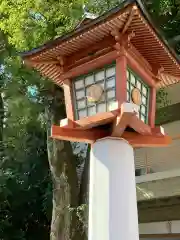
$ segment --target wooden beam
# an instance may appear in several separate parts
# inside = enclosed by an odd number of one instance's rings
[[[62,128],[59,126],[53,125],[51,129],[51,136],[52,138],[62,140],[76,142],[80,142],[92,144],[93,143],[97,140],[101,138],[103,138],[109,136],[109,130],[101,129],[95,129],[97,128],[87,130],[73,129]]]
[[[131,118],[131,122],[129,123],[129,127],[130,127],[136,131],[138,133],[142,135],[151,135],[151,127],[143,122],[143,121],[136,116],[134,116]]]
[[[118,35],[115,37],[121,40],[118,40],[114,46],[114,47],[117,51],[119,56],[126,56],[127,60],[127,64],[135,71],[146,81],[148,85],[153,86],[155,86],[157,81],[153,80],[155,79],[155,75],[153,75],[152,70],[152,68],[148,61],[143,57],[140,53],[133,45],[128,38],[128,36],[130,35],[126,34],[123,36]]]
[[[113,37],[111,36],[107,36],[109,37],[106,37],[102,40],[93,44],[89,45],[89,46],[82,49],[74,54],[71,54],[68,58],[67,62],[66,63],[68,67],[75,64],[88,56],[92,56],[103,49],[105,49],[111,47],[115,44],[115,41]]]
[[[75,128],[75,121],[73,121],[67,118],[60,120],[60,127],[62,128],[66,128],[71,129]]]
[[[119,28],[118,27],[114,27],[114,28],[111,32],[111,34],[114,38],[116,42],[120,42],[122,39],[122,35],[123,37],[122,33],[121,33]]]
[[[116,60],[116,99],[118,102],[119,107],[120,107],[122,103],[127,101],[127,60],[125,55],[121,54]]]
[[[147,68],[146,67],[142,65],[140,61],[136,59],[135,55],[133,56],[128,50],[127,52],[127,62],[130,68],[136,72],[143,80],[144,81],[150,86],[152,87],[156,87],[156,81],[154,80],[152,72]]]
[[[129,48],[126,50],[130,53],[129,54],[133,55],[131,56],[134,57],[136,61],[140,63],[142,66],[143,67],[146,69],[148,69],[148,71],[152,72],[152,66],[150,64],[144,57],[134,46],[131,42],[129,45]],[[152,73],[151,74],[152,76]]]
[[[127,49],[131,46],[130,42],[131,40],[135,35],[135,33],[134,32],[122,34],[122,32],[119,32],[119,31],[116,27],[113,32],[112,30],[112,33],[111,33],[114,37],[116,41],[116,44],[113,46],[117,49],[118,46],[123,47]]]
[[[157,126],[153,128],[151,128],[152,135],[153,134],[157,136],[161,136],[159,137],[164,136],[165,136],[165,132],[163,127],[161,126]]]
[[[73,129],[71,128],[73,128],[86,130],[84,129],[90,129],[98,126],[107,124],[113,122],[114,119],[119,115],[120,111],[118,108],[114,110],[109,112],[97,113],[96,115],[83,118],[79,120],[73,121],[67,118],[60,121],[60,127],[65,128]]]
[[[154,76],[158,77],[160,77],[158,76],[164,72],[164,68],[158,64],[156,64],[158,63],[154,64],[152,68],[152,73],[153,71]]]
[[[88,73],[88,72],[104,66],[106,64],[112,63],[112,61],[116,59],[117,55],[117,53],[114,49],[114,51],[108,53],[104,55],[99,57],[99,58],[94,59],[91,61],[83,64],[72,69],[71,69],[65,73],[60,77],[59,81],[65,81],[65,79],[68,79],[76,77],[81,75],[84,74]]]
[[[131,23],[134,16],[135,12],[137,8],[137,6],[133,6],[130,13],[127,21],[124,25],[124,26],[122,30],[122,34],[124,34],[128,29]]]
[[[121,137],[126,128],[129,124],[131,121],[132,117],[136,114],[137,114],[138,108],[135,112],[135,108],[134,105],[136,104],[129,103],[125,103],[121,105],[121,111],[119,115],[116,118],[113,123],[112,128],[112,132],[111,136],[116,137]]]
[[[60,65],[60,66],[64,67],[67,60],[68,59],[64,56],[58,56],[56,57]]]
[[[84,57],[78,60],[74,61],[74,63],[70,65],[67,66],[67,67],[69,70],[79,66],[85,63],[93,60],[98,58],[99,57],[108,53],[114,50],[113,49],[112,47],[106,47],[108,48],[104,48],[98,51],[91,55],[87,55]]]
[[[149,114],[148,118],[149,122],[148,120],[150,126],[153,128],[155,125],[155,121],[156,105],[156,88],[154,87],[153,86],[150,90],[150,98],[149,103],[150,103],[149,107],[149,111],[148,116]]]
[[[165,147],[172,143],[172,141],[171,137],[167,136],[159,137],[155,135],[152,135],[144,136],[138,133],[134,132],[129,132],[125,131],[122,136],[122,138],[126,139],[129,143],[131,145],[135,148],[144,147]]]
[[[72,94],[72,82],[68,79],[66,79],[63,83],[64,94],[65,100],[66,111],[67,117],[67,118],[72,121],[76,120],[74,118],[74,108]]]
[[[95,142],[97,140],[106,137],[111,136],[111,134],[110,129],[104,128],[103,129],[99,128],[84,129],[62,128],[63,127],[53,125],[51,131],[51,137],[55,139],[57,139],[75,142],[82,142],[91,144]],[[129,132],[125,131],[121,136],[123,138],[127,140],[134,148],[139,147],[162,147],[171,144],[172,140],[169,136],[158,136],[155,134],[143,136],[141,134],[134,132]]]
[[[95,142],[97,140],[106,137],[110,136],[108,130],[103,129],[91,129],[87,130],[69,129],[65,129],[58,126],[52,126],[52,133],[51,137],[56,139],[69,141],[76,142],[82,142],[91,144]],[[150,136],[143,136],[139,134],[135,133],[125,132],[122,134],[122,138],[126,139],[134,148],[139,147],[164,147],[170,144],[171,142],[171,138],[167,136],[162,137]]]
[[[126,112],[117,117],[115,121],[114,120],[113,128],[111,136],[114,137],[121,137],[125,130],[133,115],[133,113],[128,113]]]
[[[96,114],[96,115],[85,118],[83,118],[79,120],[75,121],[76,127],[76,128],[80,128],[87,129],[101,125],[104,125],[109,123],[113,121],[120,112],[120,109],[116,108],[118,109],[112,110],[114,111],[100,113]]]

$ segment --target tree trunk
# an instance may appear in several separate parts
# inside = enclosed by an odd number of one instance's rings
[[[2,94],[0,91],[0,159],[3,155],[3,131],[4,117],[4,104]]]
[[[84,167],[83,172],[81,178],[80,188],[79,199],[79,205],[85,205],[82,220],[83,218],[83,228],[85,235],[84,239],[87,239],[88,235],[88,211],[89,193],[89,179],[90,155],[91,146],[89,144],[87,151]]]
[[[79,201],[79,205],[84,204],[88,202],[88,196],[89,186],[88,188],[89,182],[89,175],[90,159],[90,154],[91,146],[89,145],[87,149],[87,152],[85,161],[83,170],[81,178],[80,188]]]
[[[55,140],[50,138],[51,132],[51,124],[59,124],[60,119],[65,118],[64,111],[64,107],[62,103],[58,97],[57,98],[57,93],[53,95],[53,101],[50,107],[47,108],[48,123],[47,130],[47,144],[49,164],[52,175],[53,187],[53,203],[52,220],[51,227],[50,240],[84,240],[84,236],[82,233],[82,228],[75,210],[71,209],[77,209],[79,202],[79,193],[78,178],[76,168],[76,162],[71,143],[66,141]],[[60,94],[62,100],[62,93],[59,89]]]

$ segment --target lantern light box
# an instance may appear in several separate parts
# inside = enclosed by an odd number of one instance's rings
[[[122,137],[129,141],[134,147],[153,146],[165,146],[171,142],[170,138],[164,134],[161,127],[155,127],[156,92],[158,87],[161,87],[175,83],[179,80],[180,72],[180,68],[179,63],[175,55],[164,40],[160,36],[156,28],[152,23],[146,11],[139,1],[129,1],[124,2],[114,9],[100,17],[87,22],[87,24],[81,24],[71,33],[50,42],[39,48],[23,54],[24,62],[40,71],[42,75],[50,78],[57,84],[63,87],[64,91],[67,118],[60,120],[60,125],[52,126],[52,138],[91,143],[100,138],[109,136],[116,137]]]
[[[111,65],[108,65],[105,67],[89,74],[78,78],[73,81],[74,103],[75,115],[75,119],[78,120],[84,117],[92,116],[98,113],[111,111],[117,108],[116,95],[116,68],[115,64]],[[148,123],[148,115],[149,97],[150,89],[147,84],[138,77],[134,72],[127,68],[127,102],[136,102],[136,97],[134,96],[135,90],[139,97],[138,101],[138,105],[140,105],[139,112],[138,116],[143,122]]]

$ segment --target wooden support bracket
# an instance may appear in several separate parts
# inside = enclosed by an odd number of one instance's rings
[[[127,49],[131,47],[131,40],[134,36],[135,38],[135,34],[136,33],[132,32],[128,34],[127,33],[123,34],[119,32],[118,31],[117,29],[115,30],[111,33],[114,36],[116,43],[114,46],[115,49],[119,51],[120,51],[121,48]]]
[[[136,116],[133,116],[131,119],[130,123],[127,125],[136,131],[134,132],[136,132],[142,135],[150,135],[152,134],[150,126],[146,124],[142,121]]]
[[[129,15],[128,19],[124,25],[123,29],[122,30],[123,35],[128,29],[133,19],[135,12],[137,9],[137,7],[135,6],[133,6]]]
[[[101,138],[103,138],[109,136],[110,134],[109,130],[101,129],[95,129],[97,128],[91,129],[85,129],[87,130],[79,129],[74,129],[62,128],[58,126],[53,125],[51,129],[51,136],[52,138],[62,140],[76,142],[80,142],[92,144],[93,143],[97,140]]]
[[[112,129],[112,133],[111,136],[116,137],[121,137],[121,136],[125,130],[127,126],[131,123],[131,119],[137,115],[139,107],[137,105],[129,103],[123,103],[121,106],[121,111],[119,115],[116,118],[113,123]]]
[[[82,142],[91,144],[100,139],[106,137],[110,137],[123,138],[127,140],[134,148],[139,147],[160,147],[169,145],[172,141],[171,137],[165,135],[164,131],[162,127],[158,127],[152,128],[148,125],[141,121],[137,116],[139,110],[139,106],[131,103],[123,103],[120,109],[110,112],[104,113],[100,113],[97,119],[97,115],[93,116],[90,118],[84,118],[85,122],[81,122],[83,120],[72,121],[67,119],[61,120],[60,126],[53,125],[52,128],[51,137],[55,139],[77,142]],[[107,119],[111,124],[112,122],[112,127],[106,127],[106,125],[100,126],[100,123],[106,124]],[[128,127],[134,131],[127,131]],[[79,126],[78,121],[81,123]]]
[[[116,108],[115,109],[109,112],[107,112],[99,113],[93,116],[88,116],[90,117],[79,119],[81,120],[71,121],[71,120],[67,118],[60,121],[60,127],[67,128],[72,129],[70,128],[83,129],[90,129],[97,126],[104,125],[110,123],[119,115],[120,111],[120,109]]]
[[[172,143],[172,141],[171,137],[165,135],[163,136],[157,136],[156,134],[148,135],[144,135],[144,136],[135,132],[124,132],[124,135],[123,133],[122,138],[126,139],[129,143],[131,145],[135,148],[146,147],[163,147],[167,146]]]
[[[80,142],[92,144],[99,139],[107,137],[112,135],[108,129],[99,129],[97,128],[85,130],[81,129],[74,129],[62,128],[58,126],[53,125],[51,131],[51,136],[52,138],[62,140],[76,142]],[[159,135],[156,131],[152,131],[152,135],[144,135],[144,136],[138,133],[134,132],[132,132],[124,131],[120,138],[122,138],[126,139],[129,143],[131,145],[135,148],[146,147],[164,147],[169,145],[172,141],[171,137],[164,135]]]

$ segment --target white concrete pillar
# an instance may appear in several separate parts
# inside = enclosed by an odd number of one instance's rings
[[[133,148],[128,143],[128,142],[122,139],[110,138],[106,138],[98,141],[92,146],[90,164],[90,175],[89,210],[89,225],[88,240],[139,240],[138,223],[137,207],[135,178],[134,157]]]

